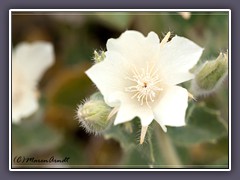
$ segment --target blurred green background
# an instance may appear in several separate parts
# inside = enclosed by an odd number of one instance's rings
[[[109,38],[118,38],[123,31],[128,30],[137,30],[146,35],[151,31],[157,32],[161,40],[169,30],[174,34],[188,38],[201,46],[205,49],[200,62],[207,60],[215,59],[221,51],[226,51],[228,48],[228,12],[192,12],[190,19],[186,20],[177,12],[78,12],[14,12],[12,15],[12,43],[13,47],[17,44],[23,41],[34,42],[32,41],[43,40],[53,43],[55,52],[55,63],[43,76],[38,86],[41,93],[41,98],[39,99],[40,109],[29,118],[22,120],[21,124],[17,125],[12,125],[12,157],[19,156],[34,157],[40,159],[45,159],[53,156],[59,159],[70,157],[69,163],[53,164],[40,163],[29,165],[24,167],[52,168],[57,167],[74,168],[117,167],[125,161],[133,161],[129,164],[137,164],[138,155],[135,154],[126,156],[117,140],[111,139],[106,140],[101,135],[97,136],[85,133],[84,129],[80,127],[76,117],[75,119],[77,105],[97,90],[91,81],[84,73],[93,63],[93,51],[101,49],[106,51],[106,43]],[[185,146],[178,142],[176,146],[183,162],[191,167],[203,167],[216,164],[224,165],[228,165],[228,136],[223,136],[212,142],[198,142]],[[228,83],[226,80],[222,87],[215,93],[210,96],[200,99],[196,103],[200,103],[204,101],[208,107],[219,110],[224,121],[228,122]],[[14,164],[14,167],[21,167],[21,164]]]

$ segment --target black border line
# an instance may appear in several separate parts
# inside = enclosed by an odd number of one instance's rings
[[[30,168],[28,165],[25,169],[24,167],[18,168],[13,168],[12,159],[12,147],[11,150],[11,156],[9,157],[11,161],[11,167],[9,167],[10,172],[11,171],[22,171],[27,170],[31,171],[34,170],[38,171],[42,171],[46,170],[53,171],[57,169],[61,169],[63,171],[80,170],[78,171],[91,170],[101,170],[105,171],[110,170],[128,170],[132,169],[132,171],[136,170],[136,168],[138,172],[139,169],[153,172],[158,170],[161,171],[167,170],[188,171],[186,170],[193,171],[191,170],[198,171],[206,170],[213,171],[220,171],[221,169],[227,171],[227,170],[231,170],[230,167],[230,159],[231,157],[229,152],[228,153],[228,167],[213,168],[209,167],[193,168],[195,167],[187,168],[173,168],[175,167],[169,168],[154,168],[154,171],[150,168],[134,167],[133,168],[129,167],[122,168],[117,165],[116,166],[116,167],[112,166],[111,168],[107,168],[106,166],[103,168],[90,167],[88,168],[84,167],[80,168],[73,168],[75,167],[67,168]],[[65,9],[56,9],[53,11],[49,11],[44,9],[34,9],[30,10],[20,9],[13,9],[9,10],[9,21],[11,18],[11,24],[12,22],[12,13],[19,12],[24,13],[41,12],[44,16],[44,13],[51,13],[55,12],[55,10],[58,10],[56,12],[62,12],[66,13],[70,12],[74,12],[83,13],[82,9],[78,9],[71,11],[69,11]],[[206,9],[195,9],[197,13],[198,12],[228,12],[228,20],[231,21],[231,10],[223,9],[225,10],[221,9],[220,10],[216,9],[218,11],[213,11]],[[127,11],[122,11],[122,8],[121,10],[122,12],[130,12],[134,14],[136,12],[145,12],[153,13],[155,12],[150,10],[152,9],[147,9],[136,11],[132,11],[129,9],[125,10]],[[229,134],[229,125],[228,127],[228,152],[231,148],[230,147],[230,142],[231,140]],[[97,11],[96,10],[92,11],[86,11],[86,13],[97,12],[108,12],[106,11],[101,9]],[[229,41],[231,36],[229,22],[228,23],[228,39]],[[11,35],[10,45],[12,41],[12,25],[11,27],[11,31],[9,28],[9,38]],[[156,11],[156,13],[163,12],[171,12],[167,10],[161,9],[160,11]],[[228,78],[228,87],[231,88],[230,86],[229,75]],[[113,9],[112,8],[112,12],[118,12]],[[12,59],[12,53],[9,58],[10,59]],[[11,72],[12,70],[12,63],[10,63],[11,65]],[[228,101],[228,110],[229,108],[229,99]],[[184,10],[183,10],[179,9],[179,11],[186,11]],[[229,50],[229,42],[228,40],[228,48]],[[11,113],[12,111],[12,103],[11,105]],[[11,138],[11,146],[12,144],[12,136]],[[12,123],[11,125],[11,132],[12,130]],[[178,9],[177,11],[171,11],[174,12],[178,12]],[[11,100],[12,98],[12,93],[11,94]],[[11,80],[11,85],[12,83],[12,78]],[[229,71],[229,67],[228,65],[228,69]],[[8,119],[11,120],[11,118]],[[230,95],[229,98],[230,100]],[[10,148],[10,143],[9,146]],[[11,91],[12,92],[12,88]]]

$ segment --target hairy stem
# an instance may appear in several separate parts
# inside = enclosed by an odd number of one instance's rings
[[[182,168],[182,165],[180,160],[176,152],[175,148],[172,143],[170,138],[168,137],[167,133],[163,132],[163,131],[160,126],[156,125],[155,128],[155,132],[158,140],[159,146],[161,150],[161,154],[162,153],[164,158],[167,165],[172,167],[175,168]]]
[[[153,149],[153,145],[151,139],[150,135],[149,137],[148,135],[148,140],[149,144],[150,148],[149,146],[150,150],[150,155],[152,163],[156,162],[155,161]]]

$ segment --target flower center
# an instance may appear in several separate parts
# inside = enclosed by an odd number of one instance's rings
[[[158,93],[158,92],[163,90],[164,89],[158,86],[160,86],[159,82],[161,82],[161,80],[159,76],[158,69],[154,68],[154,66],[153,65],[150,69],[148,65],[147,65],[146,69],[142,68],[137,70],[135,66],[134,65],[132,69],[132,74],[131,76],[129,75],[125,77],[127,79],[133,82],[134,84],[131,86],[125,88],[125,91],[128,92],[134,93],[132,97],[131,96],[132,99],[136,98],[140,103],[142,105],[145,103],[150,107],[149,103],[154,101]]]

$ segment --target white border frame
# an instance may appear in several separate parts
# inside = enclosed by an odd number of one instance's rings
[[[231,171],[231,10],[229,9],[10,9],[9,12],[9,171]],[[213,168],[205,169],[190,169],[186,168],[182,169],[173,169],[169,168],[163,169],[121,169],[114,168],[110,169],[80,169],[62,168],[56,169],[48,168],[44,169],[40,168],[32,169],[19,169],[21,168],[16,169],[11,167],[12,163],[12,157],[11,150],[12,152],[11,136],[11,132],[12,120],[11,116],[12,102],[11,95],[12,89],[11,85],[12,75],[11,67],[12,67],[11,63],[12,55],[12,41],[11,43],[12,38],[11,36],[12,30],[11,26],[12,22],[12,12],[35,12],[33,11],[42,12],[98,12],[183,12],[187,11],[196,12],[215,12],[213,11],[222,12],[229,12],[229,39],[228,37],[229,43],[229,48],[228,52],[229,60],[229,97],[228,103],[229,107],[229,127],[228,125],[229,130],[228,135],[229,133],[229,169],[211,169]]]

